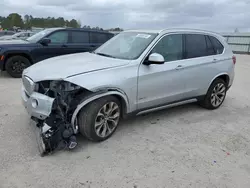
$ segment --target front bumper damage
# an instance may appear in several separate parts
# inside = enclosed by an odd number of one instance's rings
[[[77,143],[76,138],[77,128],[70,123],[70,117],[71,116],[67,117],[70,111],[68,108],[69,105],[64,102],[60,97],[51,97],[40,93],[35,91],[29,93],[25,88],[23,83],[22,90],[22,100],[23,104],[31,118],[33,120],[36,122],[36,134],[38,147],[40,152],[41,156],[51,153],[56,150],[65,149],[65,148],[72,149],[76,147]],[[64,112],[67,111],[67,114]]]

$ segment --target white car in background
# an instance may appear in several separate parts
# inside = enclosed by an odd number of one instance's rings
[[[25,39],[33,35],[34,34],[36,33],[34,32],[28,31],[26,32],[19,32],[12,35],[7,35],[0,37],[0,40],[12,40],[21,39]]]

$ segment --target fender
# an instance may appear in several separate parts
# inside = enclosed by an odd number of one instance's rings
[[[125,108],[125,113],[129,113],[130,111],[129,106],[129,102],[127,97],[125,93],[117,89],[106,89],[105,92],[100,92],[92,94],[94,95],[89,95],[84,101],[79,104],[78,105],[73,114],[71,119],[71,123],[76,134],[78,127],[77,129],[76,120],[77,116],[80,110],[89,103],[95,100],[105,96],[112,95],[119,95],[125,102],[126,107]]]
[[[33,64],[33,60],[31,56],[29,51],[25,50],[10,50],[12,51],[8,51],[4,53],[5,58],[4,59],[5,63],[7,59],[11,56],[18,55],[26,57],[30,62],[32,64]]]
[[[221,73],[215,76],[210,82],[208,86],[208,88],[206,88],[206,90],[207,92],[210,86],[216,78],[217,78],[223,75],[227,75],[229,78],[230,80],[230,75],[229,77],[228,73],[224,72],[222,73]]]

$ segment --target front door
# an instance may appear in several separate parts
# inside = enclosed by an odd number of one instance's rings
[[[68,42],[69,36],[68,31],[60,30],[54,32],[48,36],[46,37],[48,38],[52,41],[47,45],[37,44],[40,46],[38,47],[32,51],[32,55],[35,61],[36,62],[49,58],[61,55],[67,54],[69,53]]]
[[[138,79],[138,92],[137,105],[138,109],[143,109],[160,106],[166,104],[184,99],[185,87],[185,76],[182,78],[182,74],[185,61],[183,58],[183,35],[179,34],[170,34],[172,35],[167,35],[161,38],[160,40],[153,49],[150,53],[158,53],[162,55],[165,59],[165,63],[160,65],[153,65],[155,64],[147,65],[141,64],[139,68]]]

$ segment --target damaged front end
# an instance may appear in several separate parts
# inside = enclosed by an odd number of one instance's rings
[[[27,77],[23,77],[23,101],[26,108],[32,119],[36,122],[38,130],[37,140],[40,153],[43,155],[50,153],[55,150],[69,148],[67,149],[72,149],[76,147],[77,143],[75,135],[77,134],[78,128],[76,124],[72,125],[71,123],[71,119],[74,111],[82,98],[90,92],[74,84],[62,80],[58,81],[52,81],[48,80],[35,83]]]

